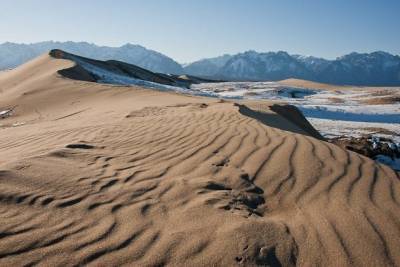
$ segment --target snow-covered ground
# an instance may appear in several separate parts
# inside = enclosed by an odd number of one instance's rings
[[[365,88],[346,88],[340,87],[336,90],[310,89],[285,86],[275,82],[228,82],[224,83],[206,83],[191,86],[193,90],[197,90],[211,94],[216,94],[221,97],[244,99],[257,99],[280,100],[297,106],[316,128],[327,134],[334,133],[339,134],[343,132],[350,134],[346,129],[380,128],[387,129],[400,135],[400,103],[383,104],[377,105],[365,104],[366,100],[396,94],[400,96],[400,89],[384,88],[376,88],[372,90]]]
[[[346,104],[339,105],[337,104],[333,105],[321,104],[323,105],[313,104],[305,104],[295,104],[302,112],[307,118],[314,118],[334,120],[347,121],[353,122],[376,123],[393,123],[400,124],[400,105],[396,104],[388,105],[364,105],[360,106],[355,104],[346,105]]]
[[[395,142],[400,142],[400,124],[396,123],[379,123],[363,122],[351,121],[335,120],[327,119],[311,118],[307,118],[310,123],[317,129],[319,130],[322,135],[328,138],[333,138],[342,136],[353,137],[361,137],[367,135],[371,135],[379,137],[391,138]]]

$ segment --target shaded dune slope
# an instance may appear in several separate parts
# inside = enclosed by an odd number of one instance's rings
[[[125,77],[143,80],[171,86],[178,86],[189,87],[192,81],[187,79],[181,79],[177,76],[155,73],[137,66],[123,62],[114,60],[101,61],[74,55],[61,50],[57,49],[50,51],[49,55],[58,59],[65,59],[74,61],[77,64],[72,68],[60,70],[59,73],[66,77],[78,80],[89,81],[97,81],[102,79],[102,77],[97,76],[81,66],[83,64],[87,64],[108,72]]]
[[[58,70],[74,65],[68,61],[44,57],[0,78],[0,106],[19,104],[16,115],[3,121],[5,125],[22,119],[28,123],[22,127],[1,129],[0,150],[0,266],[18,265],[104,266],[160,266],[164,265],[179,266],[241,265],[248,266],[390,266],[400,265],[400,216],[400,185],[398,175],[386,166],[318,139],[313,130],[300,128],[305,123],[296,121],[297,114],[285,115],[284,105],[278,110],[268,103],[239,105],[210,99],[159,92],[132,87],[112,87],[88,82],[65,79],[57,75]],[[44,104],[43,96],[52,101],[51,105]],[[13,83],[14,77],[19,77],[19,83]]]

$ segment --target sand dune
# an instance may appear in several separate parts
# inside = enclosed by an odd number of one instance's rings
[[[334,90],[339,88],[341,89],[346,88],[346,86],[340,85],[335,85],[322,83],[311,81],[299,79],[291,78],[289,79],[287,79],[279,81],[280,84],[288,86],[291,86],[303,88],[317,89]]]
[[[257,266],[400,266],[400,189],[399,176],[390,168],[321,140],[319,134],[291,107],[273,105],[267,102],[245,102],[237,103],[149,90],[137,87],[111,86],[69,79],[61,76],[57,71],[75,66],[73,62],[45,55],[0,77],[0,109],[17,105],[14,115],[0,121],[0,266],[46,265],[51,266],[163,266]],[[11,126],[18,122],[26,123],[18,127]]]
[[[397,86],[387,86],[383,87],[371,86],[365,86],[343,85],[338,85],[322,83],[299,79],[291,78],[289,79],[282,80],[277,83],[279,83],[283,85],[303,88],[314,89],[335,90],[358,90],[356,89],[362,90],[379,91],[386,88],[389,89],[399,89],[399,87]]]

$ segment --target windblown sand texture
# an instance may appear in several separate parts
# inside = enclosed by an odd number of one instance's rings
[[[0,136],[0,266],[122,266],[257,266],[400,266],[400,177],[388,167],[324,141],[293,108],[262,102],[236,103],[155,91],[141,88],[104,85],[64,78],[57,71],[75,66],[73,62],[44,55],[14,70],[0,75],[0,109],[17,106],[15,115],[1,121]],[[23,126],[11,127],[16,122],[25,122]]]

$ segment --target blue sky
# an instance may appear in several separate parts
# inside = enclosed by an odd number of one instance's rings
[[[333,58],[353,51],[366,52],[381,50],[400,55],[400,0],[375,1],[367,0],[291,0],[270,1],[266,0],[109,0],[70,0],[66,1],[32,0],[0,0],[0,42],[10,41],[28,43],[48,40],[67,41],[87,41],[102,45],[119,46],[128,42],[145,46],[163,53],[181,62],[188,62],[202,58],[215,56],[227,53],[235,53],[247,50],[266,51],[284,50],[293,53]]]

